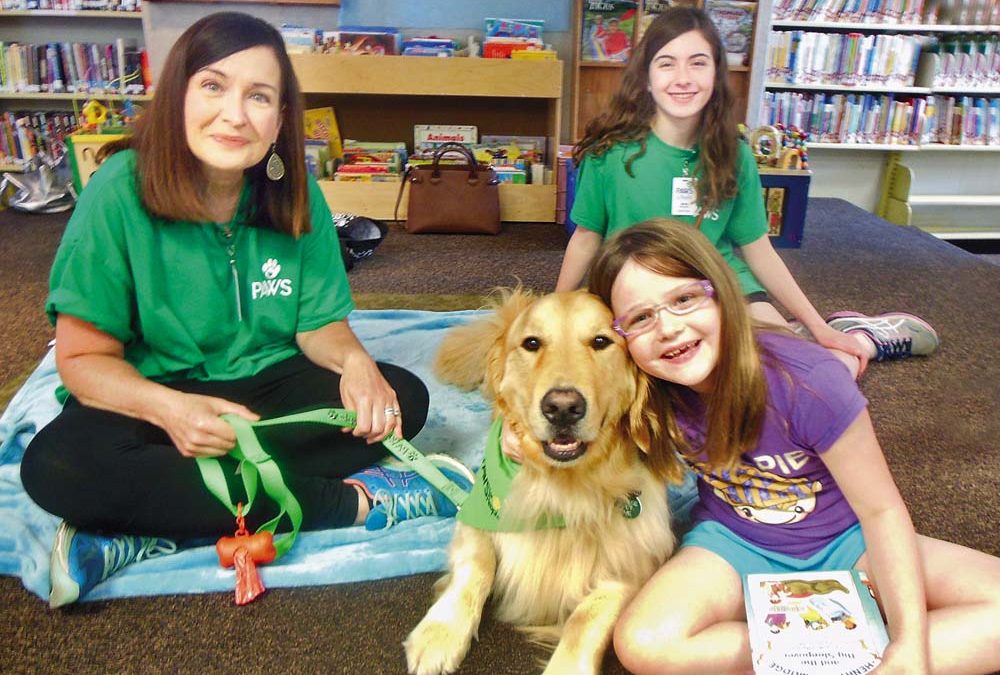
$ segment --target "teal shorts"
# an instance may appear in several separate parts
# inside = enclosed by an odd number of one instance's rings
[[[753,573],[777,573],[853,569],[866,549],[860,525],[856,523],[823,548],[807,558],[798,558],[752,545],[726,527],[715,521],[703,521],[695,526],[683,539],[681,548],[693,546],[705,549],[718,555],[731,565],[742,579]]]

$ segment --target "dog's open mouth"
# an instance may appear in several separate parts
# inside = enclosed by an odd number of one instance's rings
[[[542,443],[545,455],[557,461],[565,462],[573,460],[584,454],[587,444],[580,440],[569,435],[558,435],[550,440]]]

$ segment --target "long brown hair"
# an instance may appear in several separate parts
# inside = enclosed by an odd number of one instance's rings
[[[240,12],[220,12],[201,18],[185,31],[170,50],[157,83],[154,99],[137,123],[133,135],[102,148],[99,159],[128,148],[136,149],[141,199],[146,209],[155,215],[170,220],[207,221],[211,219],[202,164],[192,153],[187,143],[184,120],[185,97],[189,79],[202,68],[238,52],[258,46],[270,47],[278,61],[281,77],[281,126],[274,149],[286,165],[282,180],[272,181],[265,177],[266,156],[261,162],[245,171],[251,193],[246,219],[252,226],[273,228],[296,237],[310,231],[308,193],[304,152],[303,109],[300,89],[280,33],[267,22]]]
[[[633,50],[624,71],[620,87],[613,97],[608,110],[587,123],[584,136],[574,148],[573,157],[578,164],[586,154],[603,155],[614,145],[624,142],[639,142],[641,148],[626,161],[625,169],[632,177],[632,162],[646,153],[646,141],[655,112],[655,103],[648,89],[650,63],[663,46],[680,36],[693,30],[698,31],[710,45],[716,71],[712,96],[703,110],[696,140],[700,148],[698,163],[695,170],[700,205],[704,211],[714,209],[737,192],[736,172],[738,137],[736,122],[733,112],[735,101],[728,83],[726,52],[713,22],[702,10],[685,6],[674,6],[656,17]]]
[[[610,306],[612,287],[624,265],[630,260],[658,274],[709,280],[715,289],[715,300],[720,310],[721,328],[719,352],[713,389],[707,396],[707,434],[705,449],[712,467],[730,467],[742,453],[753,448],[759,440],[766,408],[766,383],[761,364],[761,357],[752,324],[738,280],[728,264],[703,234],[688,224],[657,217],[617,233],[601,249],[590,270],[590,291],[598,295]],[[690,449],[677,424],[675,409],[683,405],[680,386],[658,380],[657,395],[650,402],[664,419],[666,428],[664,445],[656,451],[688,453]]]

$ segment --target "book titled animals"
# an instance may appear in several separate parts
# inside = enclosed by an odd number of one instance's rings
[[[857,570],[752,574],[746,576],[744,591],[755,675],[862,675],[873,670],[879,665],[888,642],[888,636],[870,584],[865,574]]]

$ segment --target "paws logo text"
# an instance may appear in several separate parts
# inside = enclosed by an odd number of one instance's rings
[[[281,265],[275,258],[268,258],[261,267],[262,272],[264,277],[264,281],[255,281],[251,282],[252,299],[256,300],[262,298],[277,296],[286,297],[292,295],[292,283],[291,279],[284,278],[284,279],[277,278],[281,271]]]

